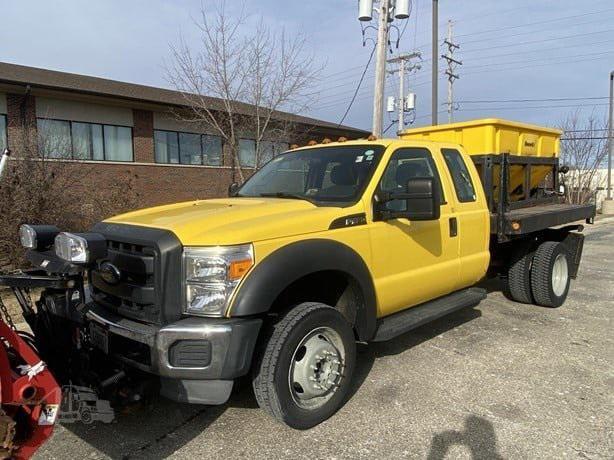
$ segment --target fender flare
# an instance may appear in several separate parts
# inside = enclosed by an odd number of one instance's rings
[[[374,284],[367,266],[361,256],[350,247],[340,242],[324,239],[312,239],[289,244],[273,252],[257,265],[240,286],[229,311],[231,317],[256,315],[268,312],[273,303],[286,287],[304,276],[321,271],[332,270],[344,273],[353,279],[361,290],[363,302],[356,310],[356,321],[355,328],[360,340],[366,341],[372,338],[376,329],[376,298]]]

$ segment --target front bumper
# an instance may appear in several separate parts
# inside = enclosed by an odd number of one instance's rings
[[[161,394],[176,401],[206,404],[222,404],[228,399],[233,385],[233,379],[245,375],[249,371],[258,334],[262,323],[262,319],[224,318],[186,318],[162,327],[140,323],[112,313],[94,304],[90,304],[86,315],[92,327],[104,332],[106,339],[106,353],[128,365],[161,377]]]

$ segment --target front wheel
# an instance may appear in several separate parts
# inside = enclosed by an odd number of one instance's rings
[[[263,346],[255,371],[253,386],[258,404],[273,417],[293,428],[300,429],[308,429],[329,418],[342,406],[348,395],[356,358],[356,345],[352,329],[341,313],[332,307],[319,303],[302,303],[288,311],[273,327],[267,342]]]

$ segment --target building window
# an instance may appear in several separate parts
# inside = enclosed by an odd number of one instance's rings
[[[270,141],[262,141],[261,144],[260,167],[266,163],[272,159],[272,158],[289,149],[289,143]]]
[[[72,125],[73,150],[74,158],[79,159],[83,159],[104,160],[104,149],[103,130],[102,125],[86,123],[80,123],[74,122]]]
[[[209,135],[202,135],[203,157],[203,164],[210,165],[222,165],[222,141],[221,137],[217,136]]]
[[[0,114],[0,153],[6,148],[8,147],[7,134],[7,124],[6,115],[4,115]]]
[[[111,161],[133,161],[132,140],[132,128],[117,126],[104,125],[104,137],[105,159]]]
[[[216,166],[221,165],[222,157],[222,141],[220,137],[216,136],[161,130],[154,130],[154,141],[155,159],[156,163],[177,164]]]
[[[239,139],[239,158],[241,166],[255,168],[257,162],[259,167],[263,166],[275,156],[289,149],[289,143],[270,141],[260,141],[260,154],[257,156],[256,149],[256,141],[252,139]]]
[[[255,140],[251,139],[239,139],[239,159],[241,167],[249,167],[254,168],[256,165],[256,144]]]
[[[179,133],[179,141],[180,163],[185,164],[199,165],[202,164],[202,155],[201,136],[197,134],[185,133]]]
[[[154,139],[155,161],[158,163],[179,163],[179,155],[178,138],[176,132],[162,131],[155,130],[154,135]]]
[[[40,151],[47,158],[128,162],[133,161],[132,129],[129,127],[49,119],[38,118],[37,123]]]
[[[71,133],[70,122],[66,121],[46,119],[38,119],[38,136],[39,148],[43,156],[49,158],[57,158],[68,159],[72,158]]]

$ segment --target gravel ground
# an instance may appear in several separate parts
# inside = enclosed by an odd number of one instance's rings
[[[556,310],[510,302],[494,289],[479,307],[459,312],[389,342],[361,347],[354,396],[334,417],[310,431],[294,431],[272,421],[258,408],[247,384],[237,390],[227,405],[216,407],[182,405],[160,400],[151,407],[124,414],[113,425],[61,425],[36,458],[247,458],[374,458],[585,458],[614,458],[614,338],[612,327],[614,312],[614,223],[603,221],[587,229],[587,238],[580,275],[573,284],[566,305]]]

